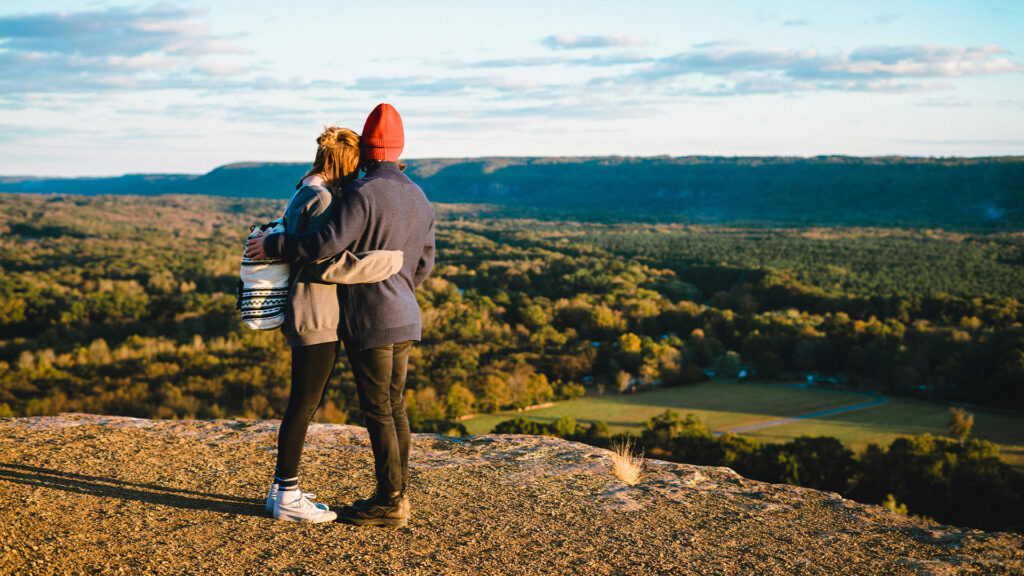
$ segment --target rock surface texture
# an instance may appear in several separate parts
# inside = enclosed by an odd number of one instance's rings
[[[433,435],[414,436],[411,491],[413,514],[409,527],[395,530],[352,527],[337,523],[305,525],[275,521],[262,508],[274,461],[277,421],[163,421],[73,414],[52,417],[0,419],[0,574],[516,574],[644,575],[648,574],[797,575],[885,574],[950,575],[1024,574],[1023,536],[961,529],[892,514],[881,507],[858,504],[831,493],[746,480],[728,469],[649,461],[638,485],[628,487],[613,476],[608,451],[552,438],[484,435],[460,441]],[[371,453],[365,431],[359,427],[313,424],[301,467],[301,488],[318,493],[318,501],[337,507],[371,492]]]

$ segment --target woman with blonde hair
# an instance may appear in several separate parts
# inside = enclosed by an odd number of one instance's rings
[[[281,330],[292,350],[291,387],[288,405],[280,426],[278,442],[278,453],[273,482],[267,498],[267,509],[278,519],[312,523],[334,521],[337,515],[325,505],[312,503],[313,496],[298,489],[298,469],[308,425],[322,398],[326,383],[330,378],[339,348],[339,332],[340,316],[337,285],[319,282],[311,267],[293,263],[291,271],[292,289]],[[317,229],[329,219],[333,205],[347,185],[357,178],[360,158],[359,136],[351,130],[327,126],[317,139],[317,150],[313,165],[296,186],[296,191],[287,205],[284,218],[287,232],[301,233]]]
[[[341,333],[352,369],[374,459],[374,495],[343,509],[342,520],[350,524],[395,527],[407,525],[411,507],[407,496],[411,434],[403,397],[412,343],[421,339],[422,319],[415,291],[433,270],[435,247],[434,212],[422,189],[406,176],[399,162],[405,140],[401,116],[391,104],[381,103],[370,114],[365,122],[361,140],[366,176],[350,185],[325,226],[304,234],[276,233],[248,239],[246,256],[252,258],[275,258],[288,262],[311,262],[346,249],[359,253],[372,250],[400,251],[403,255],[399,272],[379,283],[344,286],[340,290],[343,313]]]

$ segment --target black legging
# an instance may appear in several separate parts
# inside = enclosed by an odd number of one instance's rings
[[[278,452],[276,474],[283,478],[292,478],[296,477],[309,422],[319,405],[334,366],[340,343],[335,341],[307,346],[292,347],[291,387],[288,405],[280,426],[278,442]]]

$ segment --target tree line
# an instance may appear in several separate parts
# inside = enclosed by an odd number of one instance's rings
[[[498,424],[492,433],[550,435],[606,448],[629,444],[659,459],[698,465],[730,467],[744,477],[775,483],[784,483],[840,493],[847,498],[884,505],[895,512],[924,516],[944,523],[993,530],[1024,530],[1024,475],[1000,461],[998,446],[986,441],[968,438],[966,432],[959,438],[923,435],[895,439],[887,448],[871,443],[863,454],[856,455],[835,438],[805,436],[786,443],[762,443],[730,433],[713,436],[696,415],[667,411],[643,423],[640,435],[621,434],[611,435],[605,422],[597,421],[584,428],[568,417],[547,424],[518,417]],[[951,421],[951,430],[957,430],[955,414]]]
[[[850,388],[1024,410],[1024,307],[1021,302],[1022,239],[1018,236],[916,235],[920,254],[947,253],[931,263],[929,284],[891,270],[881,273],[869,263],[913,259],[912,247],[885,250],[905,237],[900,231],[845,231],[840,242],[828,244],[805,233],[785,232],[778,257],[757,268],[743,254],[764,250],[764,232],[635,224],[631,235],[620,226],[492,218],[470,215],[458,207],[439,206],[437,268],[417,295],[424,316],[423,342],[413,349],[409,385],[417,406],[435,420],[530,405],[598,390],[616,392],[637,384],[681,385],[715,376],[735,377],[742,368],[764,380],[827,374]],[[233,308],[241,246],[249,224],[271,219],[284,208],[280,201],[171,196],[154,197],[0,195],[0,265],[5,279],[0,289],[0,407],[17,415],[78,409],[163,417],[246,415],[272,418],[283,410],[289,353],[280,337],[244,329]],[[328,391],[334,420],[344,421],[357,403],[343,358],[336,373],[343,384]],[[962,268],[975,260],[993,294],[978,294],[962,280]],[[870,293],[877,277],[889,278],[900,290]],[[830,281],[838,268],[856,279],[838,286]]]

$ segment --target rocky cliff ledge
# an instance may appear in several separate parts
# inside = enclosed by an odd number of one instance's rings
[[[301,525],[275,521],[262,509],[275,451],[277,421],[157,421],[73,414],[56,417],[0,419],[0,573],[5,574],[550,574],[729,574],[827,575],[852,574],[1024,574],[1024,539],[1019,535],[961,529],[905,517],[814,490],[750,481],[726,469],[649,461],[642,482],[630,488],[611,475],[608,451],[552,438],[486,435],[460,441],[433,435],[415,435],[411,494],[413,517],[409,527],[396,530],[351,527],[341,524]],[[310,432],[302,470],[302,486],[334,507],[367,494],[372,460],[364,429],[349,426],[313,425]]]

